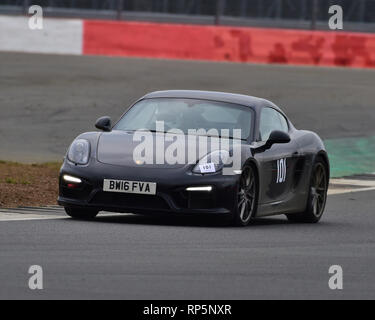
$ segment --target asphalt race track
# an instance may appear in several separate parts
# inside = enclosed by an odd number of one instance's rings
[[[257,220],[244,229],[224,226],[221,220],[173,217],[150,217],[127,215],[102,215],[92,222],[78,222],[64,216],[62,209],[23,209],[0,213],[0,299],[22,298],[39,299],[47,298],[78,299],[267,299],[290,298],[375,299],[375,192],[373,187],[370,191],[329,195],[325,218],[318,225],[290,224],[283,216]],[[117,118],[137,98],[149,91],[164,89],[195,89],[222,90],[261,96],[272,100],[283,107],[297,127],[315,130],[324,138],[359,137],[375,136],[375,89],[375,71],[351,69],[250,65],[185,61],[39,55],[0,53],[0,159],[28,162],[61,160],[72,139],[82,131],[92,130],[96,117],[107,115]],[[28,268],[32,265],[41,265],[44,271],[44,291],[31,291],[28,287]],[[328,268],[333,265],[341,265],[344,272],[344,290],[333,291],[328,288]]]
[[[375,70],[369,70],[259,65],[189,61],[178,61],[77,56],[40,55],[9,53],[0,53],[0,160],[39,161],[60,160],[74,138],[82,132],[93,130],[95,121],[99,116],[108,115],[116,119],[129,107],[131,103],[149,91],[169,89],[196,89],[235,92],[268,98],[283,108],[287,113],[297,128],[311,129],[319,133],[324,139],[375,135],[375,111],[374,107],[375,95]]]
[[[95,222],[79,222],[66,218],[60,218],[60,213],[51,213],[47,220],[24,220],[0,222],[0,299],[20,298],[35,299],[49,298],[54,299],[239,299],[327,299],[375,299],[375,290],[374,193],[359,192],[351,194],[330,196],[325,219],[318,225],[289,224],[284,217],[257,220],[251,226],[244,228],[223,227],[221,221],[156,217],[130,216],[99,217]],[[28,267],[35,264],[42,265],[44,273],[44,291],[31,291],[28,287]],[[328,288],[328,270],[331,265],[341,265],[344,272],[344,290],[333,291]]]

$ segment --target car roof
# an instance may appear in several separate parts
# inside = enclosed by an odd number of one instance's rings
[[[168,90],[166,91],[158,91],[147,94],[141,99],[164,98],[186,98],[195,99],[210,100],[214,101],[232,103],[255,108],[255,109],[259,109],[263,107],[268,106],[272,107],[282,112],[275,104],[265,99],[260,98],[241,94],[228,93],[224,92],[207,91],[191,90]]]

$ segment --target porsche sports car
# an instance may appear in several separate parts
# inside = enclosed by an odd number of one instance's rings
[[[145,95],[130,107],[116,124],[112,125],[110,117],[101,117],[95,127],[102,131],[85,133],[77,137],[69,148],[60,173],[58,203],[65,208],[66,214],[77,219],[92,219],[101,211],[142,214],[163,213],[224,216],[235,225],[245,226],[254,218],[274,215],[285,214],[291,222],[316,223],[322,218],[326,203],[330,172],[329,159],[322,140],[313,132],[296,129],[281,109],[271,102],[263,99],[244,95],[217,92],[173,90],[155,92]],[[198,140],[207,144],[204,148],[197,147]]]

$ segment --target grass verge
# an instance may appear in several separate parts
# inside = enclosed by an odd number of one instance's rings
[[[9,208],[13,207],[26,206],[56,205],[58,194],[58,177],[60,168],[62,163],[56,162],[37,164],[25,164],[3,161],[0,160],[0,207],[5,207]]]
[[[361,137],[359,138],[346,138],[325,140],[324,143],[325,143],[331,164],[331,177],[337,178],[338,177],[349,176],[361,174],[375,174],[375,137]]]

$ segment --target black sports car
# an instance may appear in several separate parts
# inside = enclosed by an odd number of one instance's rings
[[[85,133],[77,137],[70,147],[60,173],[60,188],[58,202],[72,218],[92,219],[101,211],[148,214],[157,213],[191,214],[198,215],[209,214],[227,216],[235,225],[247,225],[252,218],[284,214],[292,221],[315,223],[321,219],[325,208],[330,173],[328,156],[322,141],[316,133],[296,129],[284,113],[274,104],[267,100],[238,94],[198,91],[161,91],[148,94],[136,102],[113,127],[109,117],[101,117],[95,126],[102,131]]]

